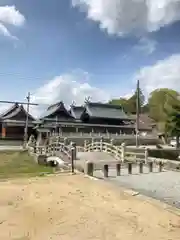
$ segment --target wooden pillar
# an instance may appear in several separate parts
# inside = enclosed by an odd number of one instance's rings
[[[4,123],[2,125],[2,138],[5,138],[6,136],[6,127]]]

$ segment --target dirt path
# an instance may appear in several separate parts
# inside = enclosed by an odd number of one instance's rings
[[[163,209],[160,205],[150,203],[116,190],[119,188],[114,187],[107,183],[88,179],[81,175],[71,176],[63,176],[41,178],[28,180],[20,180],[4,182],[0,183],[0,239],[5,240],[51,240],[90,240],[114,240],[118,239],[135,240],[172,240],[180,240],[180,217],[173,213]]]

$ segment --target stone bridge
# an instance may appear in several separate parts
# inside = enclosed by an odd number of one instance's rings
[[[124,145],[119,146],[113,145],[113,140],[109,143],[102,141],[94,141],[87,143],[87,141],[84,142],[84,146],[78,146],[74,143],[67,145],[65,143],[58,140],[47,146],[29,146],[30,152],[39,156],[43,156],[52,158],[57,157],[65,162],[73,172],[75,168],[85,173],[98,179],[103,179],[104,181],[108,181],[119,186],[134,190],[138,196],[139,193],[148,196],[153,197],[180,208],[180,176],[179,172],[172,171],[165,168],[167,161],[163,161],[160,159],[153,159],[149,157],[146,149],[140,153],[130,152],[128,148]]]
[[[113,139],[109,142],[104,141],[103,139],[97,140],[89,142],[85,140],[83,146],[77,146],[76,143],[70,142],[72,143],[67,145],[64,141],[62,142],[60,138],[57,137],[56,140],[45,146],[38,146],[34,145],[34,147],[29,143],[29,149],[37,155],[42,155],[46,157],[46,159],[49,157],[58,157],[62,160],[67,164],[72,164],[84,171],[86,162],[93,162],[97,168],[106,164],[110,165],[114,165],[117,163],[125,163],[130,162],[134,164],[132,165],[142,162],[145,164],[152,162],[152,159],[149,159],[147,149],[143,149],[139,152],[134,152],[125,146],[125,144],[121,144],[120,146],[114,145]]]

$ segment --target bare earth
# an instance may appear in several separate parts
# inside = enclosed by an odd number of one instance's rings
[[[175,214],[176,210],[172,211],[165,210],[162,205],[129,195],[118,188],[102,181],[97,181],[89,179],[81,175],[63,175],[59,176],[37,178],[29,180],[22,179],[0,183],[0,239],[5,240],[51,240],[86,240],[90,239],[95,240],[114,240],[118,239],[135,240],[166,240],[180,240],[180,215]]]

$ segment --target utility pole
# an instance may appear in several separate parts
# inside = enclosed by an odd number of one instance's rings
[[[136,97],[136,147],[140,146],[139,145],[139,116],[140,108],[139,110],[140,104],[140,98],[139,94],[140,96],[139,92],[140,94],[139,80],[137,82]]]
[[[25,149],[28,141],[28,127],[29,123],[28,125],[29,121],[29,113],[30,99],[30,92],[28,92],[28,94],[26,98],[27,100],[27,105],[26,118],[24,132],[24,147]]]

